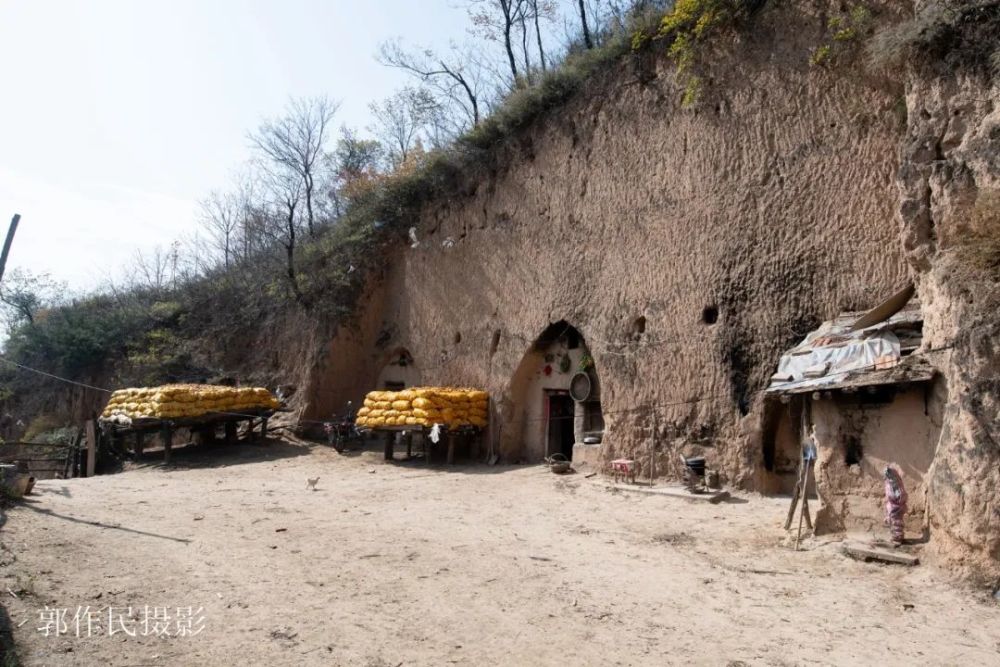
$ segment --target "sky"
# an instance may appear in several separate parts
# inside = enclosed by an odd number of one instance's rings
[[[373,57],[382,41],[400,36],[408,44],[443,46],[466,37],[467,15],[453,0],[0,0],[0,235],[14,212],[22,215],[7,270],[21,267],[66,282],[74,293],[89,291],[110,277],[119,277],[138,249],[145,252],[191,234],[198,226],[199,202],[213,189],[226,189],[236,168],[250,155],[246,135],[266,117],[279,115],[290,98],[323,95],[343,102],[334,123],[362,128],[369,124],[366,106],[408,83],[405,73],[379,65]]]

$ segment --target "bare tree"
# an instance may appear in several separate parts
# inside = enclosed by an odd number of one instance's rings
[[[552,22],[556,15],[556,6],[554,0],[529,0],[530,10],[530,14],[534,24],[535,33],[541,68],[543,72],[547,71],[547,63],[546,54],[543,43],[541,21]]]
[[[303,199],[304,181],[298,175],[280,172],[267,173],[264,179],[266,190],[259,205],[263,223],[263,232],[284,250],[284,270],[289,287],[298,303],[304,307],[308,307],[308,303],[300,286],[296,264],[296,256],[300,211],[300,205]]]
[[[135,287],[157,293],[161,292],[167,288],[171,281],[171,267],[174,262],[172,250],[158,244],[145,253],[140,249],[135,251],[130,272],[130,283]]]
[[[55,282],[48,273],[35,274],[19,267],[7,273],[0,289],[0,302],[3,306],[3,312],[8,328],[11,332],[23,324],[34,325],[35,317],[39,311],[53,304],[61,292],[65,292],[67,286]]]
[[[252,163],[248,163],[236,178],[236,184],[233,194],[238,210],[239,227],[238,232],[237,254],[240,260],[245,260],[262,250],[265,244],[266,230],[266,214],[261,201],[266,188],[262,180],[261,174],[253,169]]]
[[[533,75],[530,56],[529,37],[530,29],[528,25],[530,18],[528,12],[530,8],[530,0],[525,1],[527,2],[522,3],[517,16],[517,22],[521,35],[521,42],[522,54],[524,62],[524,77],[526,82],[529,86],[533,85]]]
[[[468,13],[473,24],[485,38],[502,42],[507,56],[512,78],[512,85],[517,87],[519,79],[519,72],[513,44],[515,26],[519,24],[523,27],[524,23],[524,16],[523,9],[528,0],[468,0]]]
[[[212,238],[205,239],[201,230],[195,230],[182,236],[180,242],[182,249],[180,253],[182,264],[180,270],[181,284],[199,278],[218,265],[218,258],[215,252],[216,239]]]
[[[301,182],[306,212],[307,227],[311,235],[315,233],[315,216],[314,197],[316,192],[319,168],[323,163],[322,158],[330,124],[340,104],[323,97],[308,99],[292,100],[283,116],[265,121],[256,132],[251,134],[249,138],[261,155],[271,162],[270,171],[283,170],[297,177]]]
[[[222,256],[223,266],[228,269],[234,259],[235,247],[238,241],[237,237],[240,231],[242,208],[236,194],[214,191],[201,203],[202,213],[202,221],[211,242]]]
[[[377,58],[382,64],[407,71],[432,90],[438,100],[439,108],[453,107],[465,121],[454,122],[460,128],[479,125],[486,106],[484,102],[485,69],[473,50],[452,45],[446,55],[440,55],[429,49],[405,51],[397,41],[383,43]]]
[[[584,43],[587,49],[592,49],[594,45],[593,42],[588,24],[587,13],[585,4],[585,0],[578,0],[579,13],[581,21],[584,40]]]
[[[391,167],[396,168],[406,160],[415,143],[419,141],[420,134],[433,120],[438,106],[429,91],[421,88],[406,87],[380,102],[370,103],[369,108],[376,122],[369,128],[381,141],[385,148]]]

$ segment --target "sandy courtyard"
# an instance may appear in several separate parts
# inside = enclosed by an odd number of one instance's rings
[[[373,451],[349,457],[299,443],[274,442],[225,451],[179,452],[172,470],[151,465],[118,475],[39,483],[36,494],[9,511],[0,536],[2,593],[22,665],[379,665],[586,664],[605,665],[1000,664],[1000,608],[980,591],[964,590],[930,567],[907,568],[854,562],[838,554],[836,542],[806,541],[804,552],[791,552],[781,526],[788,501],[748,495],[716,506],[677,499],[610,492],[599,478],[556,477],[542,467],[385,465]],[[55,618],[46,608],[67,610],[65,634],[46,637],[39,629]],[[77,638],[73,617],[89,606],[94,612],[90,637],[83,622]],[[306,479],[318,476],[318,491],[306,490]]]

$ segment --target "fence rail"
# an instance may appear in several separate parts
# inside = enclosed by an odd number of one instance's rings
[[[71,477],[79,474],[78,469],[78,458],[82,433],[82,429],[75,439],[68,442],[45,443],[21,441],[9,442],[0,442],[0,463],[9,463],[22,462],[27,464],[31,473],[44,478],[53,477]]]

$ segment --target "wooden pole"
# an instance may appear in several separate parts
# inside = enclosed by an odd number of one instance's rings
[[[0,282],[2,280],[12,244],[20,219],[20,214],[14,214],[10,224],[2,251],[0,254]]]
[[[386,431],[384,441],[384,460],[389,461],[393,460],[394,456],[394,446],[395,432],[391,431]]]
[[[65,467],[64,478],[70,478],[74,476],[76,465],[75,465],[77,454],[84,437],[85,428],[79,428],[76,436],[72,442],[67,454],[67,458]]]
[[[650,444],[649,463],[649,486],[652,487],[654,483],[654,453],[656,444],[657,424],[657,417],[654,411]]]
[[[799,551],[800,540],[802,527],[803,517],[805,513],[804,511],[800,512],[797,534],[795,545],[795,551]]]
[[[806,459],[803,464],[804,473],[803,476],[803,483],[802,496],[803,500],[801,507],[795,546],[795,550],[798,551],[800,542],[803,520],[803,518],[808,516],[808,506],[805,501],[807,491],[806,487],[808,481],[809,471],[811,464],[811,459]],[[811,519],[809,522],[811,528]]]
[[[814,462],[810,460],[805,463],[805,473],[803,481],[801,496],[802,506],[802,511],[805,517],[805,522],[808,529],[813,530],[813,525],[811,519],[811,515],[808,503],[808,488],[810,473]]]
[[[544,459],[548,461],[549,453],[549,448],[550,430],[551,426],[550,421],[551,400],[549,395],[545,393],[544,400],[544,406],[545,414],[543,440],[544,442]]]
[[[161,437],[164,450],[164,464],[170,464],[171,460],[173,429],[169,424],[164,423],[161,429]]]
[[[925,540],[929,539],[930,531],[930,520],[929,485],[925,485],[923,490],[924,496],[924,515],[922,529],[923,534],[922,536]]]
[[[494,450],[494,431],[496,422],[494,416],[494,406],[492,398],[488,398],[487,411],[487,416],[488,422],[485,434],[487,449],[486,463],[492,464],[492,458]]]
[[[797,477],[790,506],[786,518],[784,526],[785,531],[789,529],[793,520],[795,512],[802,489],[802,472],[804,461],[800,455],[799,466],[797,472]]]
[[[95,423],[92,419],[86,421],[87,457],[85,477],[93,477],[95,473],[97,441]]]

